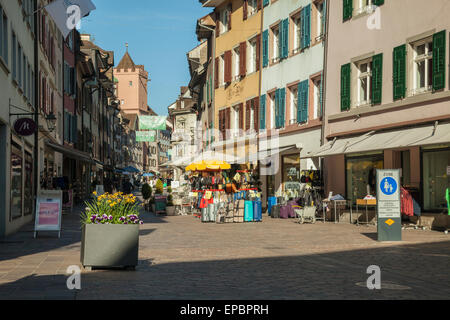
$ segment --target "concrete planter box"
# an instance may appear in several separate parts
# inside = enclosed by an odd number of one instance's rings
[[[166,212],[168,216],[175,216],[175,206],[167,206],[166,208]]]
[[[90,269],[93,267],[103,267],[108,268],[112,267],[129,268],[134,268],[138,263],[139,239],[139,225],[114,225],[88,224],[83,226],[82,230],[81,251],[81,262],[84,267]]]

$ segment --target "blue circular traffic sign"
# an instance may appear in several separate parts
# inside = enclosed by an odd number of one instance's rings
[[[391,177],[387,177],[383,179],[382,179],[380,184],[380,188],[382,192],[386,195],[391,195],[397,192],[398,186],[396,180]]]

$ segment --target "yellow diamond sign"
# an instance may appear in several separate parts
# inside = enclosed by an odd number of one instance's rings
[[[384,222],[390,226],[395,223],[395,221],[391,219],[389,219]]]

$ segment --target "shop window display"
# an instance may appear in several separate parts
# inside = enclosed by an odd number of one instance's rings
[[[26,182],[24,186],[24,214],[25,216],[30,215],[32,214],[33,208],[33,170],[32,157],[30,153],[26,151],[25,156],[25,180]]]
[[[298,153],[293,155],[282,156],[283,180],[284,192],[288,198],[298,198],[301,189],[300,178],[300,157]]]
[[[378,155],[364,156],[352,158],[346,158],[346,171],[347,197],[354,205],[357,199],[362,199],[368,195],[376,196],[376,170],[384,168],[383,154]]]
[[[16,143],[12,142],[11,153],[11,210],[10,208],[11,220],[22,216],[22,167],[23,161],[22,156],[22,152],[20,148]]]
[[[450,150],[441,150],[437,151],[428,151],[423,153],[423,181],[424,203],[424,209],[430,211],[439,211],[446,210],[447,205],[446,200],[446,189],[450,187],[450,178],[447,174],[447,169],[450,165]]]

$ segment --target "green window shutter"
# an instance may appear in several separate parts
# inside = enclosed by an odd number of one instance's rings
[[[310,46],[311,38],[311,5],[309,4],[303,9],[305,13],[304,14],[303,27],[305,31],[304,39],[305,43],[304,42],[304,47],[308,47]]]
[[[374,56],[373,55],[372,64],[372,104],[381,104],[382,100],[382,88],[383,66],[383,54],[379,54]]]
[[[260,129],[264,130],[265,128],[266,130],[266,94],[263,94],[260,98]]]
[[[281,89],[280,90],[280,128],[286,127],[285,126],[285,106],[286,94],[286,90],[287,89],[283,88]]]
[[[405,98],[406,92],[406,45],[402,45],[395,48],[393,54],[393,95],[394,101],[400,99]]]
[[[445,78],[446,74],[445,69],[446,65],[445,60],[446,62],[446,31],[444,30],[440,32],[433,35],[433,91],[441,90],[445,88]]]
[[[263,3],[264,8],[265,6],[269,5],[269,0],[264,0]]]
[[[343,19],[344,21],[348,20],[352,18],[353,8],[353,0],[343,0]]]
[[[275,128],[279,128],[279,122],[280,124],[279,115],[279,90],[278,88],[275,92],[275,109],[274,107],[275,113]]]
[[[351,100],[350,97],[350,92],[351,78],[350,80],[351,72],[351,67],[350,62],[349,64],[343,65],[341,68],[341,111],[345,111],[350,109]]]
[[[283,35],[283,58],[287,58],[288,57],[289,49],[289,20],[288,18],[284,20],[282,24],[283,24],[283,30],[284,28]]]
[[[374,5],[379,6],[384,4],[384,0],[374,0],[373,3]]]
[[[263,33],[262,45],[263,47],[263,67],[267,67],[269,62],[269,31],[267,30],[266,29]]]
[[[297,114],[297,119],[298,123],[303,123],[308,121],[308,116],[309,94],[309,80],[305,80],[305,81],[300,82],[298,86],[298,93]]]

